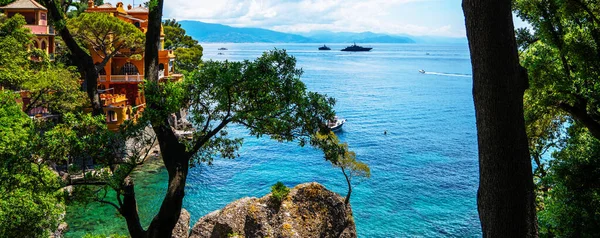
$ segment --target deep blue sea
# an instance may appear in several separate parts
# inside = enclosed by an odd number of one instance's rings
[[[481,233],[476,206],[476,194],[478,182],[477,143],[472,90],[471,68],[468,45],[371,44],[372,52],[340,52],[346,44],[328,44],[332,51],[318,51],[319,44],[204,44],[204,60],[250,60],[273,48],[284,49],[297,58],[297,66],[305,70],[302,79],[310,90],[329,95],[337,99],[335,108],[337,115],[348,120],[339,136],[357,154],[357,158],[371,167],[371,179],[356,182],[351,201],[359,237],[480,237]],[[233,126],[228,128],[231,135],[245,138],[240,157],[234,160],[217,159],[212,166],[201,166],[191,169],[188,179],[184,206],[192,215],[193,223],[202,216],[246,195],[260,197],[270,192],[270,186],[280,180],[290,187],[302,183],[315,181],[344,196],[347,188],[341,171],[331,166],[318,150],[308,147],[300,148],[297,143],[279,143],[266,138],[249,137],[243,128]],[[127,233],[124,221],[116,213],[113,208],[91,203],[86,207],[70,207],[66,218],[71,226],[70,238],[87,233]],[[136,188],[142,220],[147,225],[158,209],[166,187],[166,172],[160,168],[156,174],[145,174],[143,179],[138,179]],[[227,47],[227,51],[218,51],[219,47]],[[425,74],[418,73],[420,69],[426,70]]]

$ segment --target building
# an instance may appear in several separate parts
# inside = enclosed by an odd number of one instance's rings
[[[134,59],[128,56],[131,52],[127,49],[128,52],[121,52],[110,59],[100,74],[98,82],[98,86],[101,93],[100,97],[105,110],[108,125],[110,130],[116,130],[120,124],[129,119],[135,119],[145,107],[145,98],[140,88],[142,86],[144,78],[144,64],[143,49],[136,53],[142,54],[142,59]],[[121,20],[133,24],[141,31],[145,33],[147,30],[149,13],[148,9],[141,6],[133,7],[130,5],[125,9],[120,1],[114,6],[108,3],[97,6],[90,0],[86,12],[106,13],[119,18]],[[161,41],[159,51],[159,79],[181,80],[182,75],[174,73],[174,63],[175,57],[172,50],[164,50],[164,34],[161,27]],[[104,59],[93,50],[90,50],[94,62],[100,62]]]
[[[100,94],[100,98],[105,114],[108,128],[116,131],[124,121],[137,118],[144,109],[146,101],[141,89],[144,79],[144,49],[126,49],[121,51],[109,60],[103,69],[99,72],[98,87]],[[24,15],[26,22],[25,27],[29,28],[35,36],[33,46],[47,52],[53,60],[55,48],[54,31],[52,27],[48,25],[48,12],[45,7],[33,0],[16,0],[16,1],[0,8],[8,18],[18,14]],[[117,3],[115,7],[108,3],[96,6],[93,1],[89,0],[87,13],[107,13],[135,26],[141,31],[146,33],[148,25],[149,10],[140,5],[136,7],[129,6],[125,9],[122,2]],[[164,50],[164,33],[161,27],[161,34],[159,52],[159,79],[177,81],[183,78],[181,74],[175,74],[174,67],[175,56],[172,50]],[[94,62],[101,63],[104,57],[91,48],[89,51]],[[49,112],[42,108],[37,108],[27,113],[39,115]],[[29,100],[27,92],[21,92],[24,109]],[[130,57],[132,53],[141,54],[141,58]]]
[[[55,34],[53,28],[48,25],[48,12],[45,7],[33,0],[16,0],[16,1],[0,8],[9,19],[16,14],[24,15],[26,23],[25,27],[29,28],[32,34],[36,36],[33,43],[34,47],[46,52],[49,56],[50,60],[54,60],[55,44]]]

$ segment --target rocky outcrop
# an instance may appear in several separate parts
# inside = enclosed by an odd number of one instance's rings
[[[355,226],[350,206],[346,207],[341,196],[328,190],[318,183],[308,183],[299,185],[292,189],[280,204],[271,199],[271,193],[261,198],[243,198],[232,203],[220,210],[215,211],[199,219],[191,231],[190,238],[219,237],[342,237],[349,238],[356,237]]]
[[[186,209],[182,209],[180,215],[179,219],[172,233],[172,238],[187,238],[190,226],[190,214]]]

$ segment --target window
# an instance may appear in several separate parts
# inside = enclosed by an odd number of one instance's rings
[[[116,122],[117,120],[117,114],[113,111],[108,111],[108,116],[109,122]]]
[[[46,51],[47,47],[46,41],[44,39],[41,44],[41,49],[44,51]]]
[[[127,62],[121,69],[121,75],[135,75],[139,74],[139,72],[136,66],[130,62]]]
[[[47,20],[47,18],[46,13],[41,13],[40,18],[40,20],[45,20],[43,21]]]

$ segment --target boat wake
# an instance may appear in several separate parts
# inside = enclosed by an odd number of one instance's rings
[[[445,76],[456,77],[472,77],[472,75],[468,74],[462,74],[448,73],[432,72],[424,72],[424,74],[437,75]]]

